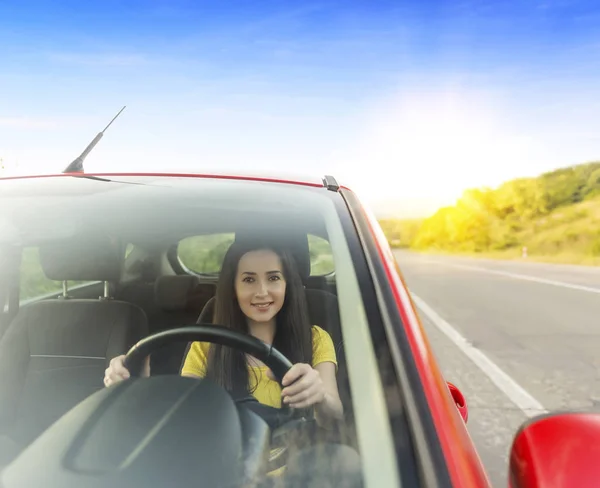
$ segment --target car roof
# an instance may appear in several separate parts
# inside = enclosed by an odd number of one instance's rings
[[[334,177],[327,175],[317,176],[313,174],[308,175],[303,173],[282,172],[268,171],[234,171],[230,170],[216,171],[204,171],[180,169],[175,170],[171,170],[144,172],[98,172],[76,173],[53,173],[10,175],[0,176],[0,180],[26,179],[33,178],[47,178],[78,175],[85,176],[106,177],[110,176],[117,177],[122,176],[159,177],[190,177],[224,179],[236,179],[252,181],[259,181],[285,183],[303,185],[322,187],[330,184],[338,185]]]

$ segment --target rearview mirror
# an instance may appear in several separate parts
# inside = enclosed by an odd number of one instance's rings
[[[453,384],[447,381],[447,385],[450,391],[452,398],[456,405],[459,412],[465,423],[467,423],[468,417],[468,409],[466,400],[464,396],[460,390]]]
[[[556,413],[535,418],[523,425],[515,436],[511,450],[510,461],[509,485],[513,488],[565,488],[569,487],[590,488],[600,486],[600,414],[586,413]]]

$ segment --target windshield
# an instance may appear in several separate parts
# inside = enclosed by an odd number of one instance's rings
[[[350,393],[350,370],[355,369],[355,383],[367,365],[377,370],[356,268],[348,239],[347,210],[340,194],[321,186],[212,178],[137,176],[67,177],[3,180],[0,201],[0,247],[3,257],[4,330],[36,327],[32,358],[55,390],[42,392],[27,384],[25,406],[13,437],[17,444],[26,446],[79,401],[102,388],[105,362],[126,353],[132,343],[122,342],[106,351],[99,346],[115,340],[114,328],[121,327],[138,340],[162,332],[197,323],[231,327],[223,302],[245,314],[247,321],[239,330],[279,347],[295,363],[301,364],[300,342],[286,343],[284,326],[297,327],[290,317],[296,305],[312,334],[312,352],[309,361],[320,375],[330,374],[320,370],[319,363],[333,363],[329,395],[336,398],[331,408],[339,423],[326,427],[359,454],[361,449],[355,432],[366,428],[382,386],[368,385],[378,394],[354,399]],[[205,377],[218,364],[200,342],[163,348],[150,355],[150,376],[177,375]],[[282,302],[273,339],[251,328]],[[281,409],[280,401],[251,379],[251,393],[261,402]],[[234,279],[235,302],[226,302],[221,282]],[[105,318],[106,308],[93,308],[103,304],[129,307]],[[278,253],[274,261],[264,252],[254,263],[247,258],[261,249]],[[264,289],[257,285],[263,264],[269,277]],[[281,275],[286,283],[285,293],[276,290],[273,279]],[[377,442],[392,446],[385,424]],[[69,372],[67,381],[59,371],[81,368],[84,360],[86,372]],[[232,261],[237,246],[247,246],[238,261]],[[379,470],[379,477],[394,477],[394,471]],[[361,365],[349,364],[348,357],[361,357]],[[362,442],[377,432],[371,425]],[[42,313],[36,310],[49,304],[57,306]],[[10,297],[10,290],[18,289],[18,301]],[[3,339],[4,344],[12,342],[11,331]],[[80,385],[77,394],[66,381]],[[130,332],[139,330],[147,322],[147,333]],[[242,276],[238,282],[235,273],[247,273],[251,278]],[[132,314],[137,317],[134,329],[130,327]],[[52,315],[61,308],[59,323]],[[68,363],[49,365],[57,358]],[[329,458],[325,470],[332,473]],[[90,310],[76,309],[82,303]]]

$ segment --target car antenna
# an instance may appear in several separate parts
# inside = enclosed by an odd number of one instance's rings
[[[123,106],[121,110],[117,113],[104,129],[96,135],[96,136],[80,155],[63,170],[63,173],[84,173],[83,162],[86,157],[100,140],[103,136],[105,132],[126,107],[127,106]]]

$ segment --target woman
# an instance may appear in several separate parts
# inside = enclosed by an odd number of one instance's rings
[[[181,371],[184,376],[210,378],[236,396],[254,395],[259,402],[277,408],[283,403],[294,408],[314,407],[316,421],[323,426],[330,420],[343,418],[343,411],[336,380],[337,361],[332,340],[328,333],[316,325],[310,326],[304,289],[295,261],[289,252],[279,247],[253,240],[235,241],[225,256],[217,288],[213,323],[249,334],[275,347],[294,364],[282,379],[283,391],[268,368],[257,359],[231,348],[209,343],[194,342],[189,349]],[[333,444],[322,444],[300,450],[288,459],[287,467],[271,471],[261,486],[268,487],[282,474],[285,478],[285,486],[304,486],[316,482],[323,486],[361,487],[361,463],[357,452],[346,446]],[[129,374],[123,363],[124,355],[112,359],[103,379],[107,386],[128,378]],[[148,359],[142,376],[150,376]]]
[[[260,403],[277,408],[283,403],[294,408],[314,407],[317,421],[322,424],[328,420],[342,418],[343,412],[336,380],[337,361],[332,340],[328,333],[316,325],[310,326],[303,285],[294,260],[289,251],[256,241],[234,242],[225,255],[216,293],[214,323],[251,335],[275,347],[294,364],[282,380],[283,391],[268,369],[257,359],[231,348],[214,344],[198,342],[192,343],[183,365],[181,375],[211,379],[236,396],[254,395]],[[112,359],[105,373],[104,383],[108,386],[129,377],[129,373],[123,365],[123,355]],[[148,359],[142,374],[147,377],[150,373]]]

